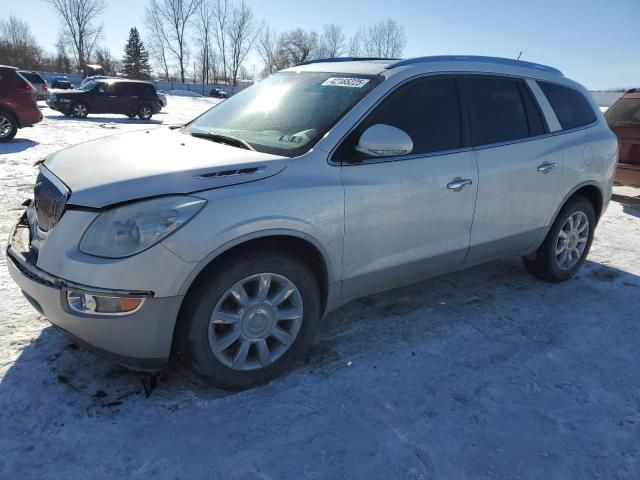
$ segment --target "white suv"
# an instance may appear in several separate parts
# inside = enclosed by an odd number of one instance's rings
[[[544,280],[561,281],[570,278],[585,261],[598,220],[609,202],[618,144],[588,92],[553,67],[497,58],[451,56],[402,60],[340,59],[302,64],[274,75],[230,98],[177,130],[164,127],[100,139],[61,151],[43,160],[31,203],[15,228],[8,249],[10,273],[33,305],[60,329],[134,369],[163,369],[172,350],[183,354],[201,375],[220,387],[242,388],[268,381],[284,371],[307,348],[323,315],[352,299],[507,255],[522,255],[526,269]]]

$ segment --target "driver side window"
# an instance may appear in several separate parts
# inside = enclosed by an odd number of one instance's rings
[[[462,124],[457,84],[454,78],[438,77],[417,80],[401,87],[382,102],[358,127],[347,140],[343,154],[351,161],[358,162],[372,157],[356,152],[355,148],[363,132],[374,125],[383,124],[398,128],[408,134],[414,144],[411,154],[425,154],[461,148],[463,144]]]

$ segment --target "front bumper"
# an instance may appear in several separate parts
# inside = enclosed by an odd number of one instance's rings
[[[153,292],[129,292],[117,290],[108,290],[77,284],[51,275],[37,267],[29,251],[29,242],[24,240],[25,234],[28,239],[28,228],[23,220],[12,230],[7,251],[7,264],[10,275],[18,285],[29,302],[56,327],[68,334],[79,343],[134,370],[151,371],[163,369],[166,365],[170,354],[174,327],[182,297],[154,297]],[[72,311],[66,304],[66,293],[69,288],[91,294],[116,296],[127,295],[145,296],[145,300],[140,309],[129,315],[115,316],[108,316],[97,314],[84,314]]]

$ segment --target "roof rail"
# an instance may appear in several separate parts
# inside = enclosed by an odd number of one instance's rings
[[[384,60],[390,61],[401,60],[397,58],[375,57],[334,57],[330,58],[323,58],[304,61],[294,65],[295,67],[317,63],[327,63],[342,62],[361,61]]]
[[[485,63],[497,65],[502,65],[533,69],[544,72],[559,75],[563,75],[561,71],[555,68],[526,61],[497,57],[467,55],[443,55],[439,56],[429,56],[412,58],[399,61],[386,66],[386,69],[391,69],[407,65],[411,65],[424,63],[447,62],[472,62]]]

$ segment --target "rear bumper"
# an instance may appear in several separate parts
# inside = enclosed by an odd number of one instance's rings
[[[615,182],[623,185],[634,186],[640,187],[640,164],[626,164],[618,163],[616,171]]]
[[[20,112],[19,118],[20,126],[21,128],[30,127],[42,121],[43,116],[40,110],[35,106],[32,108],[26,109]]]
[[[141,296],[146,295],[145,300],[140,309],[129,315],[115,316],[108,316],[96,314],[83,314],[72,311],[66,303],[66,292],[71,289],[89,293],[118,296],[128,292],[109,290],[75,284],[67,280],[55,277],[39,269],[17,250],[12,245],[17,228],[13,230],[7,250],[7,266],[10,274],[32,306],[45,317],[53,325],[67,334],[80,344],[131,369],[142,371],[156,371],[165,368],[170,354],[174,327],[182,297],[154,297],[152,292],[129,292]]]

